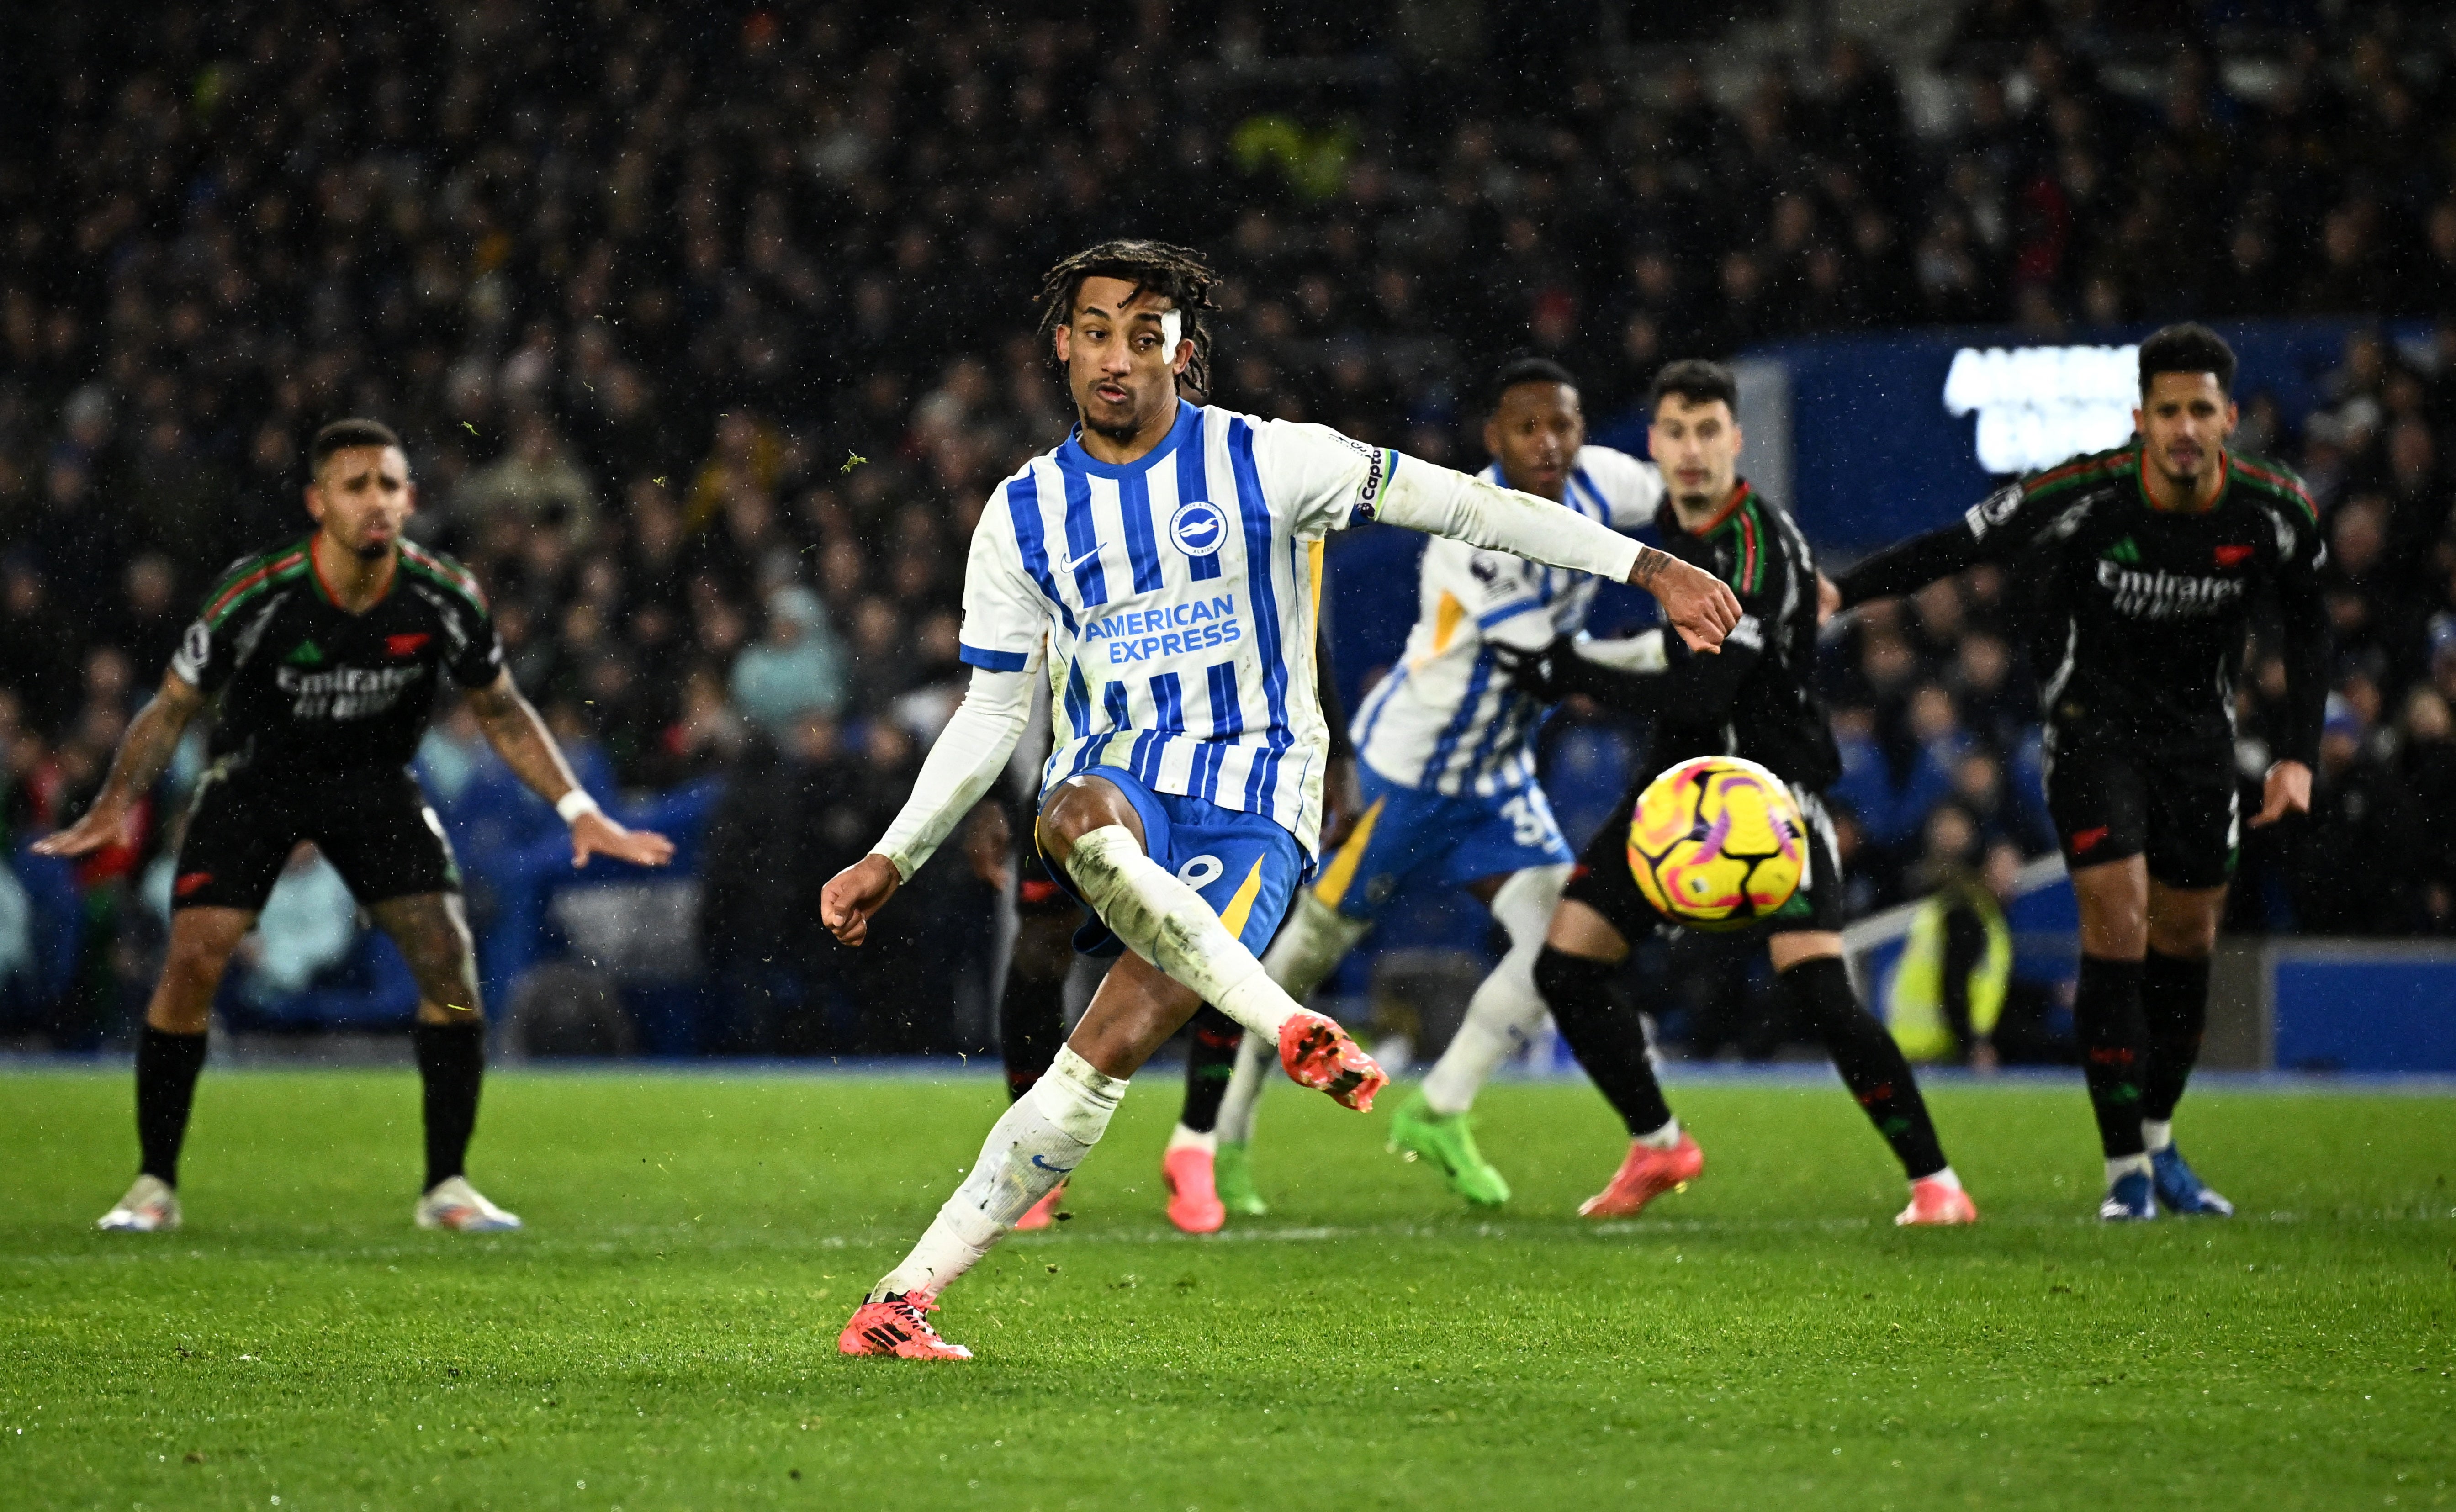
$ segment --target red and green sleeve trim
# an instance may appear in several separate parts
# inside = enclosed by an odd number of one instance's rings
[[[215,629],[242,605],[276,585],[310,571],[310,555],[304,543],[255,560],[228,578],[207,603],[201,618]]]
[[[488,612],[485,597],[476,578],[458,563],[404,541],[400,548],[402,564],[413,572],[454,592],[465,600],[481,614]]]
[[[2299,479],[2290,473],[2230,452],[2229,457],[2236,473],[2247,481],[2298,505],[2309,521],[2316,523],[2318,519],[2316,503]]]
[[[1738,484],[1721,518],[1707,528],[1707,533],[1728,529],[1733,534],[1733,561],[1730,582],[1735,591],[1745,596],[1753,596],[1761,590],[1764,558],[1764,522],[1751,485],[1744,480]]]
[[[2138,454],[2135,448],[2126,447],[2082,457],[2032,477],[2023,483],[2024,498],[2034,500],[2101,481],[2137,467]]]

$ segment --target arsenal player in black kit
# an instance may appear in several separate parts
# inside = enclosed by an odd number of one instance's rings
[[[1665,366],[1650,391],[1649,454],[1664,476],[1667,495],[1656,522],[1663,549],[1727,581],[1743,612],[1716,656],[1688,656],[1675,638],[1653,632],[1626,641],[1560,640],[1536,658],[1516,658],[1512,679],[1546,703],[1576,691],[1655,718],[1647,766],[1587,845],[1554,913],[1533,976],[1563,1037],[1627,1125],[1632,1143],[1612,1181],[1580,1209],[1590,1217],[1628,1216],[1703,1172],[1703,1151],[1670,1112],[1651,1066],[1642,1022],[1614,1000],[1613,982],[1632,942],[1668,925],[1637,889],[1625,851],[1633,807],[1656,770],[1700,755],[1734,755],[1764,765],[1786,782],[1809,823],[1809,865],[1796,894],[1763,926],[1770,964],[1800,1022],[1824,1044],[1839,1074],[1903,1167],[1912,1196],[1896,1223],[1922,1226],[1975,1222],[1978,1211],[1949,1164],[1910,1065],[1889,1032],[1856,999],[1843,960],[1843,876],[1832,825],[1819,795],[1842,770],[1824,705],[1810,685],[1819,617],[1819,582],[1809,547],[1789,517],[1738,476],[1737,386],[1727,367],[1688,359]]]
[[[90,813],[35,847],[45,855],[79,856],[122,837],[194,716],[218,698],[209,767],[193,799],[177,859],[169,953],[139,1039],[136,1080],[141,1175],[99,1224],[108,1231],[158,1232],[177,1227],[176,1167],[216,986],[297,843],[313,841],[400,950],[420,991],[414,1037],[423,1091],[427,1172],[414,1216],[420,1226],[471,1231],[519,1228],[519,1220],[476,1193],[462,1171],[481,1085],[484,1028],[457,869],[440,823],[407,770],[445,676],[465,692],[494,750],[571,826],[575,867],[597,853],[653,867],[673,854],[665,837],[616,825],[578,786],[553,739],[511,681],[482,592],[465,569],[401,538],[416,497],[399,439],[382,424],[356,419],[328,425],[314,438],[305,504],[317,528],[308,539],[237,563],[214,586],[152,701],[132,724]]]
[[[2317,575],[2325,554],[2311,497],[2287,469],[2232,451],[2234,353],[2207,327],[2179,324],[2159,331],[2139,346],[2140,399],[2133,442],[2020,480],[1974,506],[1961,522],[1880,552],[1824,588],[1830,610],[1908,592],[1982,561],[2010,563],[2045,595],[2035,651],[2041,674],[2050,808],[2079,902],[2081,952],[2075,1018],[2109,1177],[2102,1219],[2153,1219],[2160,1211],[2226,1216],[2233,1207],[2200,1180],[2173,1143],[2171,1121],[2200,1046],[2216,931],[2240,837],[2232,708],[2241,655],[2257,606],[2272,607],[2287,680],[2290,725],[2272,734],[2281,757],[2267,771],[2256,828],[2307,808],[2326,692],[2327,626]]]

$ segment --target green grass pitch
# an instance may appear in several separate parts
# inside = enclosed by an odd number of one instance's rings
[[[185,1167],[186,1230],[154,1239],[89,1232],[133,1165],[125,1073],[0,1072],[0,1506],[298,1509],[541,1507],[1412,1508],[2422,1507],[2456,1504],[2456,1101],[2435,1096],[2206,1090],[2186,1106],[2187,1147],[2244,1217],[2110,1230],[2091,1221],[2098,1170],[2077,1086],[1943,1087],[1934,1098],[1948,1143],[1987,1216],[1973,1232],[1898,1232],[1899,1179],[1850,1101],[1831,1082],[1675,1084],[1674,1098],[1709,1151],[1706,1177],[1633,1222],[1595,1227],[1567,1216],[1617,1160],[1615,1125],[1583,1084],[1507,1084],[1486,1093],[1483,1139],[1521,1193],[1508,1216],[1480,1220],[1380,1147],[1384,1122],[1282,1087],[1266,1105],[1258,1171],[1276,1210],[1212,1240],[1180,1237],[1160,1219],[1156,1159],[1177,1095],[1169,1074],[1150,1074],[1080,1179],[1072,1222],[1009,1241],[950,1297],[943,1326],[980,1358],[955,1366],[838,1359],[833,1339],[856,1297],[915,1235],[974,1152],[1001,1096],[992,1078],[597,1073],[499,1074],[491,1081],[472,1174],[531,1224],[528,1234],[473,1240],[410,1227],[419,1132],[412,1074],[207,1071]]]

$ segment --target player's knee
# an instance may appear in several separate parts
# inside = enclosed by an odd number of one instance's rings
[[[2206,959],[2213,953],[2218,933],[2219,916],[2217,909],[2185,910],[2180,914],[2153,914],[2146,920],[2146,944],[2151,951],[2177,960],[2194,961]]]
[[[1141,842],[1141,825],[1132,807],[1115,786],[1101,780],[1079,776],[1063,781],[1045,803],[1037,819],[1040,832],[1053,856],[1062,861],[1080,838],[1097,828],[1113,826],[1124,827]]]

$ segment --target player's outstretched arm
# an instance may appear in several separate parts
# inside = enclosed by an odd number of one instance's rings
[[[574,868],[584,866],[592,855],[602,854],[641,866],[662,866],[670,861],[675,848],[666,836],[648,830],[631,830],[606,816],[580,784],[552,735],[505,670],[493,683],[466,694],[488,743],[527,787],[553,804],[571,828]]]
[[[1715,651],[1742,616],[1741,604],[1727,583],[1710,574],[1660,550],[1640,544],[1570,509],[1446,468],[1407,457],[1394,465],[1372,506],[1373,518],[1517,555],[1530,561],[1627,582],[1648,591],[1659,601],[1667,621],[1691,650]]]
[[[169,765],[186,726],[205,703],[204,693],[174,670],[166,673],[156,695],[135,716],[122,739],[102,789],[89,811],[72,826],[33,843],[38,855],[73,858],[133,838],[129,832],[138,800],[154,787]]]
[[[1863,559],[1836,580],[1819,574],[1819,622],[1871,601],[1906,595],[1985,562],[2008,560],[2051,526],[2068,506],[2060,501],[2032,497],[2033,477],[2011,482],[1966,510],[1960,521],[1908,539]]]
[[[1979,563],[1984,558],[1979,542],[1963,522],[1905,540],[1863,559],[1835,581],[1819,572],[1819,621],[1874,600],[1904,596]]]
[[[1029,721],[1032,667],[1038,663],[1035,655],[1022,671],[994,671],[975,666],[965,698],[926,757],[910,798],[871,853],[840,872],[823,887],[820,903],[821,923],[842,943],[856,947],[866,940],[870,919],[941,844],[995,782]]]

